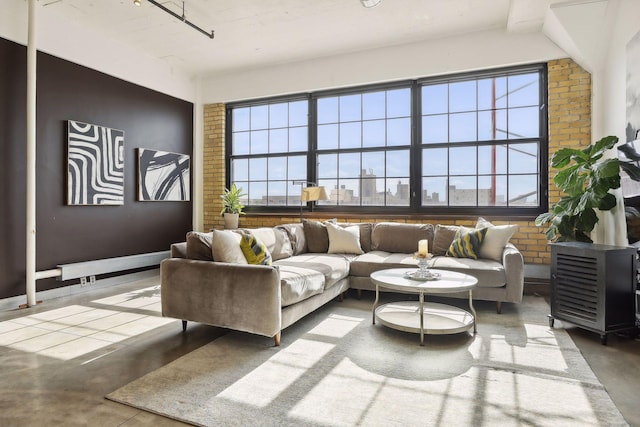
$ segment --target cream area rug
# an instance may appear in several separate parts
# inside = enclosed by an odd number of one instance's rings
[[[547,318],[549,307],[542,297],[526,296],[520,305],[505,305],[501,316],[494,313],[495,304],[478,302],[478,332],[443,336],[426,336],[424,347],[419,346],[418,335],[393,330],[371,322],[371,299],[350,299],[330,303],[285,330],[280,347],[273,347],[272,339],[234,331],[109,394],[108,399],[188,423],[205,426],[623,426],[627,424],[566,332],[562,328],[549,329]],[[407,296],[387,295],[388,300],[407,298]],[[447,300],[464,308],[462,300]]]

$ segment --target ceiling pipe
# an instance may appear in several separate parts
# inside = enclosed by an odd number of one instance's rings
[[[176,18],[195,29],[201,33],[212,39],[214,38],[214,31],[209,32],[194,24],[186,19],[185,13],[184,0],[183,5],[182,16],[179,15],[158,2],[154,0],[146,0],[150,3],[156,6],[165,12]],[[138,5],[139,4],[134,1],[134,4]]]
[[[37,66],[36,31],[37,23],[36,0],[28,0],[28,31],[27,54],[27,89],[26,134],[27,138],[26,145],[26,155],[27,159],[26,166],[27,175],[26,181],[26,294],[28,307],[36,305],[36,88]]]

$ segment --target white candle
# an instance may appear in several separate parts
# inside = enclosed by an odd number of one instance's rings
[[[426,257],[428,253],[428,240],[420,240],[418,246],[418,255],[421,257]]]

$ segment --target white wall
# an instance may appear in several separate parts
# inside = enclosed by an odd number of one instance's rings
[[[626,126],[626,77],[628,71],[640,74],[640,70],[627,70],[626,63],[626,46],[630,39],[640,31],[640,0],[624,0],[619,2],[616,21],[608,48],[608,56],[604,65],[604,77],[607,83],[606,91],[603,95],[604,99],[603,118],[603,135],[617,135],[621,141],[626,142],[625,130]]]
[[[270,96],[422,77],[544,61],[566,57],[568,55],[540,33],[508,33],[502,29],[425,42],[414,43],[319,59],[221,75],[213,75],[203,79],[202,90],[202,99],[204,103],[224,102]]]
[[[196,86],[191,76],[179,70],[173,69],[167,63],[154,59],[78,23],[66,20],[38,3],[37,48],[38,50],[81,65],[189,102],[195,102]],[[25,45],[27,44],[27,2],[20,0],[3,0],[0,16],[0,37]]]

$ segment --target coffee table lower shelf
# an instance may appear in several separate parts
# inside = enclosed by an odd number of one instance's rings
[[[427,334],[452,334],[464,332],[474,327],[474,316],[465,310],[449,305],[437,303],[425,302],[423,312],[423,332]],[[375,317],[381,324],[387,327],[398,330],[413,333],[420,333],[420,325],[419,302],[403,301],[384,304],[375,308]]]

